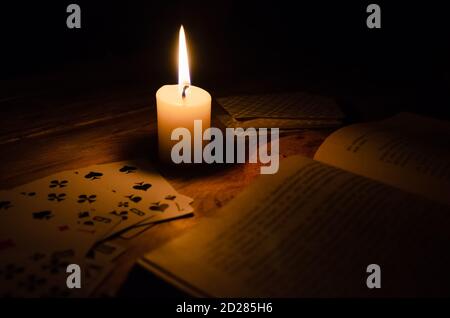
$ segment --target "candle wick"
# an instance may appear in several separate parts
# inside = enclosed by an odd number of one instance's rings
[[[185,85],[182,90],[182,98],[185,98],[186,96],[186,90],[190,87],[187,85]]]

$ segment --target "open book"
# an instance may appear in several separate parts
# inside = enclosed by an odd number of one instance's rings
[[[188,233],[151,252],[140,259],[139,264],[190,294],[201,296],[231,297],[414,296],[450,295],[450,132],[449,123],[408,114],[403,114],[378,123],[357,124],[340,129],[327,138],[318,150],[314,160],[298,156],[282,160],[278,174],[262,176],[214,216],[203,220]],[[369,264],[378,264],[381,269],[381,289],[369,289],[365,283],[369,275],[366,271]]]

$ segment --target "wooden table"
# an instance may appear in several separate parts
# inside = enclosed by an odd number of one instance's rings
[[[97,295],[114,295],[125,280],[130,269],[138,257],[188,230],[205,216],[220,212],[220,208],[253,181],[259,174],[259,166],[255,164],[232,164],[216,166],[201,166],[193,172],[185,171],[172,172],[158,165],[156,159],[156,114],[154,102],[154,91],[148,87],[132,85],[112,85],[104,87],[88,82],[82,88],[64,87],[65,83],[52,80],[34,87],[35,80],[27,82],[12,83],[8,89],[8,93],[0,97],[0,106],[3,112],[0,135],[1,157],[0,180],[0,189],[7,189],[56,172],[90,165],[140,157],[153,161],[159,168],[162,175],[181,193],[194,198],[195,216],[163,223],[152,227],[133,239],[126,240],[119,237],[114,240],[128,249],[119,259],[112,275],[98,288]],[[281,137],[280,142],[281,159],[294,154],[301,154],[311,158],[330,130],[306,130],[294,134]],[[216,97],[215,92],[210,92]]]

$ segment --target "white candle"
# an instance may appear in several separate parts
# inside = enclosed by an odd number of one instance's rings
[[[192,136],[194,135],[194,120],[202,120],[202,129],[204,130],[210,127],[211,109],[211,97],[209,93],[201,88],[190,85],[189,67],[186,41],[183,26],[181,26],[179,36],[179,68],[178,85],[166,85],[161,87],[156,93],[157,111],[158,139],[159,157],[162,161],[167,162],[171,161],[171,154],[172,146],[178,141],[171,141],[171,135],[173,130],[179,127],[183,127],[189,130]]]

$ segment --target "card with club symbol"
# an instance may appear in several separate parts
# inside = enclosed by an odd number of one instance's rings
[[[23,194],[16,191],[0,191],[0,202],[6,202],[0,210],[0,258],[6,257],[11,259],[18,255],[28,252],[37,251],[50,251],[70,247],[77,251],[80,255],[87,253],[98,238],[90,231],[86,225],[77,223],[63,207],[56,207],[56,202],[52,201],[46,202],[42,200],[37,192],[28,192]],[[106,233],[107,227],[102,230]],[[118,223],[119,219],[114,222]]]
[[[93,185],[104,190],[116,194],[119,200],[110,212],[113,215],[119,216],[125,220],[118,226],[114,228],[114,232],[116,233],[145,221],[145,223],[154,223],[169,219],[177,218],[184,215],[191,214],[193,210],[190,204],[194,200],[178,193],[148,162],[142,161],[124,162],[116,162],[107,164],[91,166],[75,171],[76,176],[83,178]]]
[[[86,297],[90,295],[107,276],[111,271],[113,267],[112,260],[124,250],[119,247],[111,243],[105,243],[98,246],[92,250],[91,256],[85,257],[79,254],[73,249],[68,248],[50,251],[43,251],[37,250],[31,253],[24,253],[8,259],[2,259],[0,267],[0,297],[49,297],[56,298],[79,297]],[[76,288],[72,289],[67,286],[67,269],[70,264],[77,264],[80,268],[80,289]]]
[[[191,198],[181,195],[147,162],[116,162],[107,164],[91,166],[84,168],[61,172],[0,193],[0,217],[2,221],[0,236],[0,251],[14,248],[18,250],[53,249],[67,240],[72,243],[72,247],[80,253],[85,253],[97,242],[116,233],[124,231],[142,222],[151,223],[175,218],[192,213]]]

